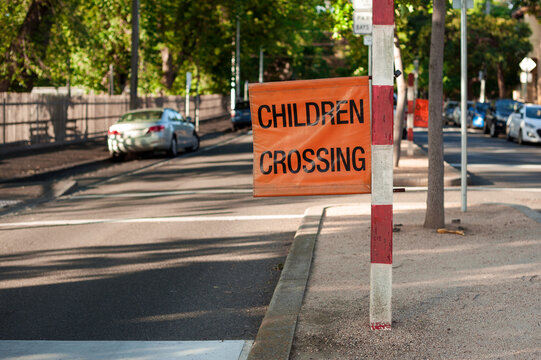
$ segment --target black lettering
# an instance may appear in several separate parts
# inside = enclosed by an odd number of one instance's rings
[[[270,113],[270,107],[267,105],[261,105],[258,110],[258,119],[259,123],[262,128],[268,128],[272,125],[272,121],[269,119],[268,118],[268,123],[266,124],[263,123],[264,120],[262,118],[262,110],[265,109]]]
[[[306,104],[306,115],[307,125],[309,126],[313,126],[318,124],[320,119],[320,111],[318,106],[317,103],[309,102],[307,103]],[[315,111],[316,115],[316,118],[314,122],[311,122],[311,114],[310,107],[313,107]]]
[[[277,113],[276,109],[276,105],[273,104],[272,106],[272,110],[274,127],[276,128],[278,127],[277,122],[278,118],[282,118],[283,127],[285,128],[287,124],[286,123],[286,113],[285,104],[281,104],[281,108],[282,112],[281,113]]]
[[[333,148],[330,149],[331,155],[331,172],[334,172],[335,170],[336,161],[335,156],[335,149]]]
[[[288,114],[288,123],[289,127],[293,127],[292,104],[287,104]]]
[[[270,151],[266,151],[262,153],[260,159],[260,170],[263,175],[267,175],[271,173],[272,171],[272,166],[269,167],[267,171],[263,168],[264,160],[265,155],[268,155],[270,160],[272,158],[272,154]]]
[[[359,146],[358,146],[353,149],[352,153],[353,167],[355,171],[364,171],[365,169],[365,158],[363,157],[358,157],[356,156],[356,152],[359,151],[362,153],[360,154],[364,154],[365,152],[363,148]],[[361,166],[359,166],[357,165],[357,161],[359,161],[361,162]]]
[[[278,166],[279,164],[282,165],[282,173],[285,174],[286,172],[286,163],[285,165],[286,156],[285,152],[280,150],[275,150],[274,153],[274,174],[277,174],[278,172]],[[278,159],[278,155],[281,155],[281,159]]]
[[[348,121],[346,120],[341,120],[340,118],[340,114],[348,113],[347,112],[347,110],[340,109],[341,105],[346,104],[347,104],[347,101],[345,100],[340,100],[336,102],[336,123],[339,124],[348,124]]]
[[[294,126],[297,127],[301,127],[306,126],[306,123],[299,123],[298,120],[298,116],[297,105],[295,102],[293,105],[294,122]]]
[[[337,171],[341,171],[341,164],[345,165],[344,166],[344,170],[349,171],[350,171],[351,166],[349,165],[351,164],[350,157],[350,148],[346,146],[346,154],[344,155],[342,148],[337,148],[336,150],[337,164]]]
[[[360,123],[364,123],[364,121],[363,100],[361,98],[359,101],[359,110],[357,107],[354,100],[350,100],[349,102],[350,106],[350,123],[354,123],[354,114],[356,115],[359,122]]]
[[[321,110],[323,114],[322,117],[322,125],[325,125],[325,120],[328,115],[330,116],[331,124],[334,124],[334,103],[329,101],[322,101],[321,104]],[[326,111],[326,106],[330,106],[330,107],[329,111]]]
[[[303,152],[303,157],[304,161],[311,165],[311,166],[310,170],[305,164],[303,167],[304,172],[308,173],[312,173],[315,169],[315,162],[312,158],[307,156],[308,153],[310,153],[313,157],[315,153],[313,149],[305,149]]]
[[[322,157],[321,158],[321,153],[323,153],[324,152],[327,156],[329,153],[329,151],[325,148],[319,148],[317,151],[317,159],[322,163],[326,165],[324,166],[326,167],[322,168],[319,163],[317,166],[317,170],[320,172],[327,172],[329,169],[329,163],[327,159]]]
[[[287,162],[289,171],[294,174],[298,173],[300,171],[301,167],[301,156],[298,150],[294,149],[289,152]],[[296,156],[296,168],[294,169],[292,165],[292,155],[295,154]]]

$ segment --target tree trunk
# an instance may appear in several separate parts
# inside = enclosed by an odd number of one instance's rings
[[[428,156],[429,160],[428,179],[427,206],[424,227],[438,229],[445,226],[444,207],[444,185],[443,181],[444,173],[442,120],[443,90],[443,86],[442,82],[443,72],[444,40],[446,0],[434,0],[432,19],[432,28],[430,52],[429,79],[429,119]]]
[[[173,57],[168,47],[164,47],[161,49],[162,65],[162,83],[169,91],[172,87],[178,73],[177,68],[173,63]]]
[[[497,80],[498,86],[499,98],[505,98],[506,93],[505,88],[504,74],[501,63],[498,63],[497,66]]]
[[[54,0],[33,0],[23,22],[20,27],[17,35],[10,45],[4,56],[0,59],[4,64],[6,71],[0,81],[0,92],[4,92],[9,91],[15,79],[12,79],[17,72],[21,78],[23,90],[30,91],[36,76],[30,67],[35,63],[43,67],[42,59],[45,55],[49,44],[51,29],[53,22],[53,5]]]
[[[406,84],[401,55],[399,40],[397,36],[396,28],[395,27],[394,38],[394,59],[395,69],[400,71],[403,74],[396,79],[397,85],[397,104],[394,119],[393,149],[394,153],[394,166],[398,168],[400,157],[400,150],[404,120],[404,114],[406,99]]]

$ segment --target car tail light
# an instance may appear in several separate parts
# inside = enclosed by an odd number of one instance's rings
[[[236,113],[235,110],[231,110],[230,114],[232,119],[233,118],[234,118]]]
[[[108,132],[108,136],[113,136],[117,135],[119,136],[122,134],[119,131],[115,130],[109,130]]]
[[[163,125],[156,125],[148,128],[147,134],[149,134],[155,132],[160,132],[164,130],[165,126]]]

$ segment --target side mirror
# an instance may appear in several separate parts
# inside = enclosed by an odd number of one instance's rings
[[[524,116],[524,114],[520,113],[519,114],[519,118],[521,118],[521,120]]]
[[[193,122],[191,117],[189,116],[188,115],[185,119],[186,121],[191,123],[192,122]]]

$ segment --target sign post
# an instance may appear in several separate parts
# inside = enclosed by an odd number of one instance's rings
[[[190,103],[190,94],[191,86],[192,76],[191,72],[187,72],[186,75],[186,91],[185,110],[185,116],[186,118],[189,117]]]
[[[408,143],[407,152],[408,156],[413,156],[413,130],[414,126],[415,106],[414,83],[414,73],[409,73],[408,78],[407,97],[408,103],[407,126],[407,139]]]
[[[373,40],[372,63],[372,167],[371,218],[371,260],[370,283],[370,325],[372,330],[390,330],[392,321],[391,314],[392,272],[393,184],[393,101],[394,67],[393,45],[394,31],[394,0],[374,2],[373,11],[373,25],[372,34]]]

